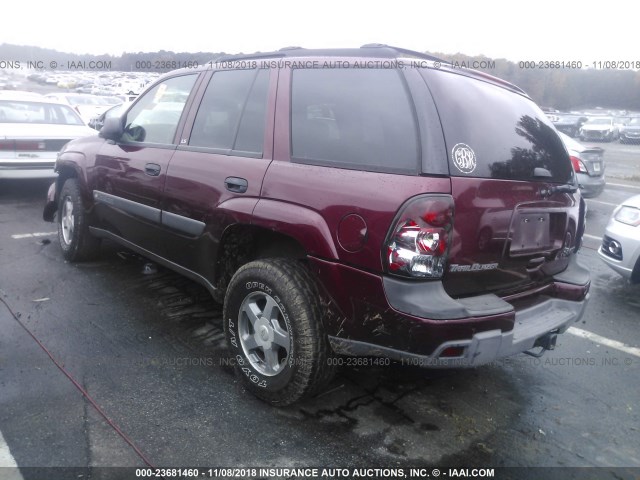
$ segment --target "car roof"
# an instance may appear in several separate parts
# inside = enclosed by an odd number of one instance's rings
[[[68,104],[55,99],[42,96],[23,96],[7,97],[0,95],[0,101],[5,100],[13,101],[18,102],[23,102],[42,103],[56,105],[63,105],[70,108]]]

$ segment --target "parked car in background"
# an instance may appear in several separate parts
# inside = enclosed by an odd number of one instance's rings
[[[144,89],[146,84],[142,81],[128,80],[117,81],[113,86],[113,90],[115,94],[122,95],[139,95]]]
[[[606,141],[610,142],[618,138],[619,132],[612,117],[595,117],[590,119],[581,126],[578,137],[582,140],[601,141]]]
[[[7,76],[0,76],[0,90],[16,90],[17,88],[17,83],[11,78]]]
[[[605,187],[605,172],[604,151],[601,147],[585,146],[574,140],[564,133],[559,133],[569,153],[573,168],[576,174],[582,195],[586,198],[594,198],[601,194]]]
[[[73,93],[51,93],[44,96],[60,103],[64,103],[70,105],[80,116],[83,120],[85,124],[88,124],[89,120],[99,115],[110,108],[111,103],[96,95]]]
[[[629,121],[620,132],[620,143],[640,143],[640,117],[631,117]]]
[[[640,283],[640,194],[626,200],[614,210],[607,226],[598,252],[601,259],[614,270],[633,283]]]
[[[628,123],[632,117],[620,115],[618,116],[614,116],[613,118],[613,122],[618,131],[618,138],[620,133],[623,129]]]
[[[559,113],[561,114],[554,114],[555,119],[551,119],[557,130],[571,137],[576,137],[578,134],[582,125],[589,119],[585,116],[572,114]]]
[[[95,134],[93,130],[86,126],[80,117],[70,106],[55,102],[40,95],[27,92],[0,92],[0,178],[44,178],[55,177],[54,166],[57,154],[66,143],[73,139]]]

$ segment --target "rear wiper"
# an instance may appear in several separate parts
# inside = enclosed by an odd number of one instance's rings
[[[563,193],[574,193],[580,188],[576,185],[570,184],[565,184],[563,185],[553,186],[549,189],[551,194],[558,192]]]
[[[574,184],[564,184],[562,185],[552,186],[547,189],[542,189],[539,193],[544,197],[548,197],[555,193],[575,193],[579,189],[578,185]]]

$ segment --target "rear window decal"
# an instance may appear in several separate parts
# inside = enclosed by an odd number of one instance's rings
[[[463,143],[457,143],[452,150],[452,157],[454,165],[463,173],[470,174],[475,170],[477,163],[474,151],[467,145]]]

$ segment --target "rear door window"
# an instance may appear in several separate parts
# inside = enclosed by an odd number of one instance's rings
[[[433,70],[421,70],[431,91],[442,121],[448,151],[451,175],[516,180],[535,180],[565,183],[571,181],[572,169],[568,154],[552,123],[532,101],[521,95],[488,82],[453,73]],[[544,169],[550,173],[550,177],[534,176],[535,168]]]
[[[269,78],[269,70],[234,70],[215,72],[211,79],[198,110],[189,140],[189,146],[215,150],[219,153],[243,156],[258,156],[262,154],[266,116],[266,109]]]
[[[292,73],[291,126],[292,159],[296,162],[373,171],[408,173],[416,173],[418,166],[419,145],[416,121],[411,100],[400,72],[392,69],[295,69]]]

